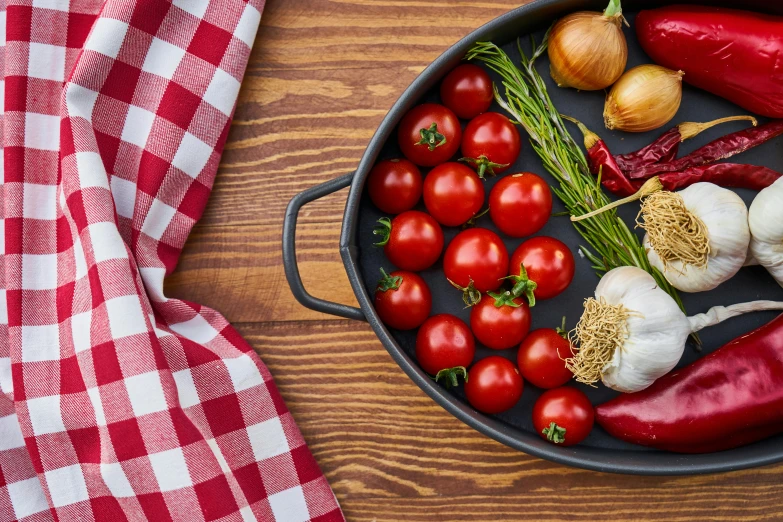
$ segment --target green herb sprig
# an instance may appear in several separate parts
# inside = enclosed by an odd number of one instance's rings
[[[495,84],[495,99],[530,136],[532,147],[541,159],[546,169],[560,184],[552,189],[572,216],[580,216],[611,202],[601,188],[600,177],[596,178],[591,175],[584,153],[567,131],[562,118],[552,103],[543,80],[535,68],[535,62],[547,49],[549,32],[547,32],[542,43],[536,47],[535,40],[531,37],[533,53],[528,59],[518,41],[521,62],[519,67],[502,49],[490,42],[478,42],[467,52],[466,59],[481,61],[502,77],[503,97]],[[636,266],[651,274],[661,288],[671,295],[684,311],[682,302],[676,290],[669,284],[660,271],[650,265],[645,251],[638,238],[613,210],[572,224],[592,248],[579,247],[600,275],[619,266]]]

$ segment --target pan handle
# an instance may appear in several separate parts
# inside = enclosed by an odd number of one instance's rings
[[[308,293],[304,287],[300,274],[296,258],[295,234],[298,215],[302,206],[306,204],[349,186],[353,180],[354,172],[308,189],[298,194],[291,199],[286,210],[283,227],[283,261],[286,277],[290,288],[297,301],[309,309],[345,318],[366,321],[364,314],[359,308],[332,302],[317,298]]]

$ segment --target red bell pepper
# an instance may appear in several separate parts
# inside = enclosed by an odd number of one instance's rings
[[[596,420],[610,434],[625,441],[680,453],[702,453],[726,450],[754,442],[783,432],[783,314],[766,325],[729,343],[685,368],[674,371],[640,392],[620,396],[596,408]]]
[[[783,60],[783,17],[725,8],[687,5],[674,5],[640,12],[635,22],[638,39],[643,49],[656,63],[668,68],[685,72],[684,81],[690,84],[725,98],[744,108],[761,115],[777,118],[783,117]]]

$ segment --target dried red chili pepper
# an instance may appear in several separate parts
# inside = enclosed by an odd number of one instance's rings
[[[757,121],[753,116],[733,116],[702,123],[686,122],[680,124],[666,132],[649,145],[635,152],[613,156],[618,166],[624,173],[634,171],[644,166],[657,163],[674,161],[679,151],[679,144],[694,137],[702,132],[719,124],[734,121],[744,120],[751,121],[755,128]]]
[[[783,314],[763,327],[736,339],[709,355],[684,368],[668,374],[643,391],[620,396],[596,408],[596,421],[612,435],[625,441],[680,453],[703,453],[731,449],[783,432]]]
[[[744,188],[758,191],[769,186],[783,175],[766,167],[744,164],[722,163],[690,168],[680,172],[672,172],[659,175],[658,179],[666,190],[673,191],[686,187],[698,182],[709,182],[725,188]],[[638,190],[643,184],[645,180],[633,180],[634,189]]]
[[[616,162],[619,168],[623,171],[627,171],[636,170],[644,166],[661,162],[669,162],[676,158],[682,138],[679,127],[674,127],[666,132],[653,142],[645,147],[634,152],[614,156]]]
[[[710,182],[726,188],[745,188],[755,190],[760,190],[770,185],[780,178],[781,174],[768,168],[751,165],[726,163],[687,168],[681,172],[669,172],[657,175],[664,189],[671,191],[681,189],[698,182]],[[597,135],[588,129],[579,121],[566,116],[565,118],[575,123],[583,134],[590,171],[595,175],[601,174],[601,183],[608,190],[619,197],[627,197],[636,194],[644,183],[644,179],[629,179],[619,167],[605,142]]]
[[[608,190],[613,193],[619,195],[629,195],[636,192],[636,188],[620,169],[617,164],[607,145],[599,136],[588,129],[582,123],[577,120],[567,116],[562,116],[566,119],[576,124],[582,133],[584,138],[584,145],[587,151],[588,166],[591,172],[596,175],[600,175],[601,184]]]
[[[712,142],[681,158],[668,162],[643,166],[632,171],[625,171],[630,179],[645,179],[652,176],[668,172],[679,172],[689,168],[705,165],[736,155],[783,134],[783,120],[775,120],[759,127],[748,129],[729,134]]]

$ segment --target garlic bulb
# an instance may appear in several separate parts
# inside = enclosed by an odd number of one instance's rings
[[[590,91],[603,89],[613,84],[622,74],[626,66],[628,52],[626,40],[621,27],[623,19],[619,1],[612,0],[604,13],[583,11],[574,13],[557,21],[550,32],[548,50],[551,65],[550,72],[558,86]]]
[[[654,64],[644,64],[629,70],[613,86],[606,99],[604,111],[605,126],[610,130],[617,129],[630,132],[644,132],[658,128],[669,122],[675,115],[680,107],[682,96],[682,71],[674,71]]]
[[[642,204],[639,225],[647,231],[643,243],[647,251],[650,263],[662,272],[666,279],[677,289],[687,292],[697,292],[711,290],[735,275],[745,263],[750,239],[747,208],[741,198],[734,192],[711,183],[700,182],[675,193],[666,191],[657,192],[647,197]]]
[[[639,268],[627,266],[613,269],[602,278],[595,291],[595,298],[586,299],[584,312],[571,336],[573,357],[566,360],[566,364],[580,382],[592,384],[600,380],[609,388],[628,393],[642,390],[673,369],[681,358],[687,338],[690,334],[738,315],[753,311],[783,309],[782,302],[759,301],[709,309],[707,313],[687,318],[672,297],[660,288],[651,275]]]
[[[775,183],[759,192],[750,206],[749,215],[749,226],[751,235],[750,246],[751,253],[758,263],[765,267],[780,285],[783,286],[783,178],[779,178]]]

